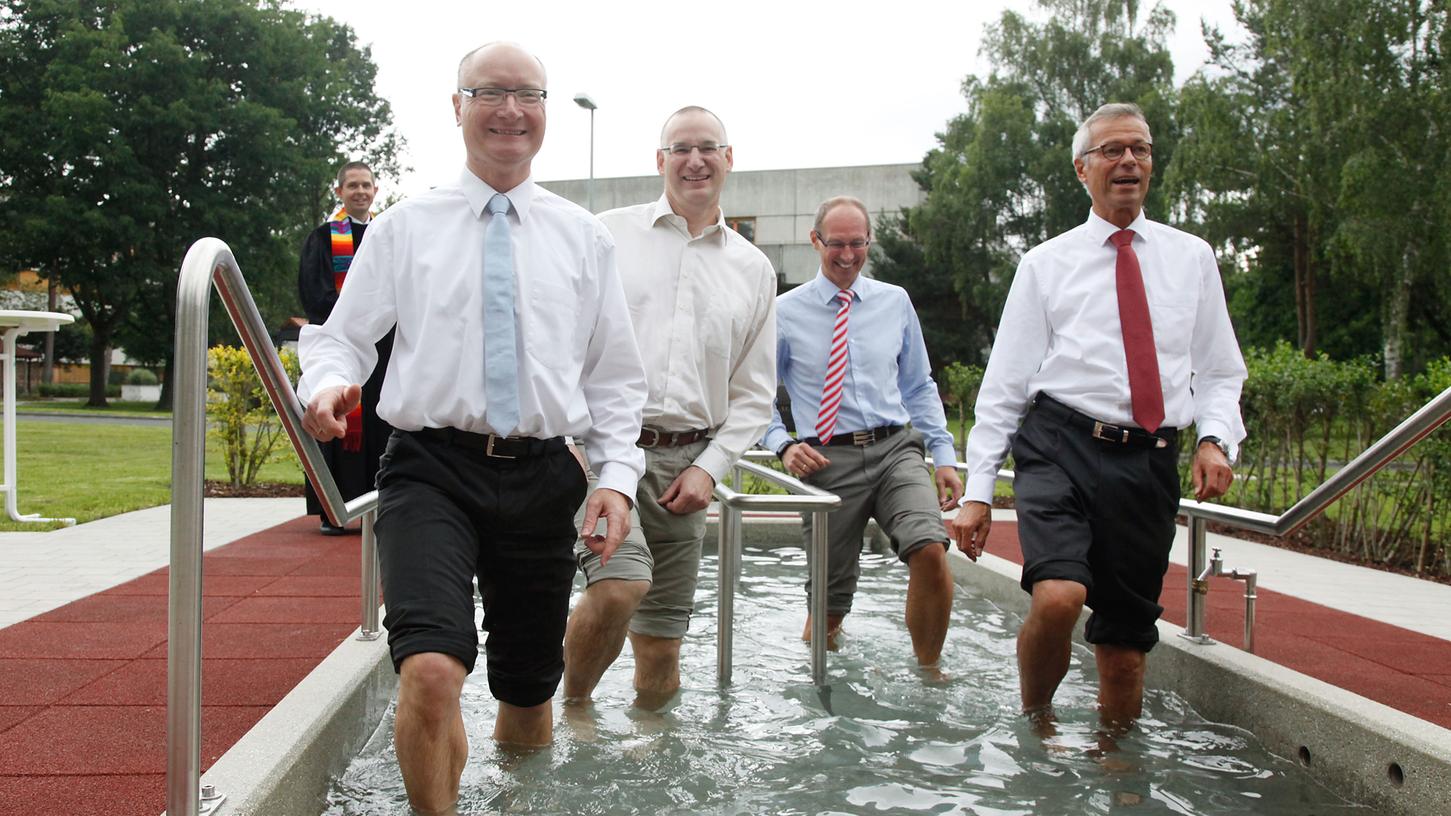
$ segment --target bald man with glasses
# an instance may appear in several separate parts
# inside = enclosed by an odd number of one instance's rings
[[[859,577],[864,528],[874,518],[909,571],[905,618],[918,664],[936,674],[947,630],[954,588],[946,556],[948,537],[940,511],[955,504],[962,491],[953,445],[916,313],[904,288],[862,276],[872,235],[869,215],[862,201],[842,195],[820,205],[810,237],[822,263],[817,277],[778,298],[777,364],[800,438],[791,438],[777,410],[761,444],[777,453],[789,473],[842,498],[842,505],[828,516],[829,552],[826,587],[807,586],[808,593],[827,592],[829,646],[836,643],[843,618],[849,613]],[[811,554],[811,514],[803,514],[803,544]],[[928,469],[923,458],[930,450],[936,468]]]

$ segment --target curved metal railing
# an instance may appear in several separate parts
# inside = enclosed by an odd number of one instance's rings
[[[749,453],[733,467],[734,483],[739,488],[743,472],[767,480],[788,491],[791,495],[743,493],[725,484],[717,484],[714,493],[720,504],[719,531],[719,570],[717,640],[717,677],[719,686],[729,685],[732,676],[734,604],[737,584],[741,567],[741,532],[742,512],[748,510],[812,512],[811,609],[811,670],[813,683],[819,687],[825,685],[827,637],[826,581],[828,512],[840,506],[842,500],[837,496],[803,483],[793,477],[746,460],[759,457]]]
[[[319,444],[301,430],[302,406],[285,371],[231,250],[220,239],[204,238],[191,245],[181,267],[177,290],[177,323],[175,345],[170,572],[169,585],[167,707],[167,813],[171,816],[196,816],[214,811],[225,798],[214,791],[203,801],[199,785],[200,778],[203,477],[205,451],[208,311],[210,290],[213,284],[237,329],[308,478],[334,525],[362,517],[361,639],[376,639],[379,631],[376,545],[372,525],[377,503],[376,491],[345,502],[323,459]]]

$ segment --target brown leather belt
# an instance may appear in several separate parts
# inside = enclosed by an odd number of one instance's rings
[[[646,427],[642,429],[636,446],[643,448],[670,448],[684,446],[706,438],[711,432],[707,429],[702,429],[674,432],[665,432]]]
[[[480,451],[487,457],[511,459],[535,456],[566,449],[563,437],[556,437],[545,439],[526,437],[508,437],[464,431],[453,428],[436,428],[426,427],[411,433],[425,438]]]

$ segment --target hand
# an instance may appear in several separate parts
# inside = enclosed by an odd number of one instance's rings
[[[788,474],[801,478],[807,477],[829,464],[829,460],[806,443],[797,443],[791,445],[784,454],[782,461]]]
[[[978,501],[967,501],[958,511],[955,517],[949,521],[949,533],[959,548],[971,561],[976,561],[978,556],[985,551],[987,538],[991,525],[991,508],[988,504]]]
[[[934,479],[940,503],[940,508],[945,511],[950,510],[956,506],[964,491],[964,487],[955,467],[940,466],[935,468]]]
[[[711,500],[715,483],[714,478],[702,468],[691,464],[678,475],[656,502],[673,514],[686,515],[706,508]]]
[[[1191,469],[1193,486],[1196,500],[1202,501],[1219,497],[1226,493],[1233,481],[1233,472],[1228,460],[1219,446],[1211,442],[1203,442],[1198,447]]]
[[[344,386],[334,386],[324,389],[313,396],[304,413],[302,420],[303,430],[319,441],[324,442],[343,437],[347,431],[346,416],[361,403],[361,386],[356,384]]]
[[[630,530],[629,503],[624,494],[609,488],[596,488],[586,501],[584,518],[580,530],[580,536],[587,548],[600,557],[601,567],[608,561]],[[596,535],[597,522],[602,518],[606,520],[606,536]]]

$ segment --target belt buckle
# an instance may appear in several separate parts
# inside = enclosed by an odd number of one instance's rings
[[[856,446],[869,446],[875,442],[875,429],[871,430],[852,431],[852,444]]]
[[[1091,435],[1095,439],[1121,444],[1127,444],[1129,437],[1129,430],[1095,420]]]
[[[517,459],[517,456],[507,455],[500,453],[495,453],[494,448],[496,441],[502,438],[494,434],[489,434],[485,450],[485,455],[492,458],[513,459]]]
[[[660,445],[662,434],[658,430],[651,428],[641,428],[641,439],[637,446],[645,448],[654,448]],[[644,437],[648,434],[650,437],[650,441],[646,442]]]

